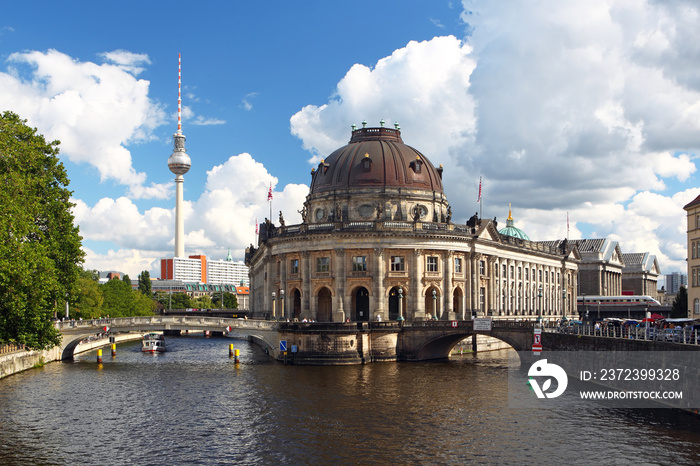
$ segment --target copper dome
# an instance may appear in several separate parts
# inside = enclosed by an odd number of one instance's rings
[[[314,171],[309,194],[315,194],[361,188],[404,188],[412,190],[423,190],[443,193],[442,180],[442,168],[436,169],[425,156],[415,149],[403,143],[399,129],[381,128],[362,128],[353,130],[351,138],[347,145],[336,150],[320,163]]]

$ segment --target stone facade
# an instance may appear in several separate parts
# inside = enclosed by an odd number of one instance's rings
[[[469,319],[476,316],[535,319],[539,316],[549,320],[575,316],[579,257],[576,245],[539,243],[500,234],[494,221],[473,217],[464,225],[455,225],[451,220],[451,207],[442,189],[442,167],[435,168],[425,156],[402,142],[399,131],[386,128],[364,128],[353,131],[350,143],[334,152],[313,170],[311,188],[302,210],[303,224],[275,226],[269,219],[261,227],[257,246],[247,249],[246,261],[250,268],[251,290],[251,310],[255,316],[330,322],[380,320]]]

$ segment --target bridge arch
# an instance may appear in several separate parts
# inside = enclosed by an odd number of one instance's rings
[[[403,359],[417,361],[421,360],[442,359],[448,359],[452,349],[462,340],[473,335],[483,335],[493,337],[506,343],[517,351],[526,351],[532,347],[533,335],[533,328],[524,326],[502,327],[504,328],[495,327],[490,331],[480,331],[474,332],[469,324],[463,326],[463,322],[459,322],[457,327],[448,326],[449,322],[426,322],[424,326],[404,326],[401,338],[401,346],[399,350]]]

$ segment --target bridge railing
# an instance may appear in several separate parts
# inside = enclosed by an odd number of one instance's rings
[[[114,318],[90,319],[85,320],[57,321],[55,324],[58,329],[62,331],[93,329],[98,330],[103,327],[109,327],[110,329],[114,327],[123,328],[145,326],[150,326],[164,324],[200,324],[199,326],[215,324],[220,324],[222,327],[229,326],[240,328],[248,328],[271,329],[276,328],[278,322],[252,319],[237,319],[222,317],[213,317],[198,315],[179,315],[177,316],[141,316]]]
[[[632,339],[650,341],[659,341],[672,343],[700,345],[700,332],[696,329],[677,328],[675,329],[658,329],[654,327],[644,327],[622,326],[621,327],[609,326],[597,327],[589,325],[575,325],[570,327],[548,328],[544,332],[557,333],[564,333],[587,336],[606,338],[611,338]]]

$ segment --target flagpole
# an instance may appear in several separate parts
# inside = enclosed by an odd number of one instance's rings
[[[478,198],[477,202],[479,203],[479,218],[482,218],[482,208],[483,204],[482,199],[482,178],[480,175],[479,189],[478,194]]]
[[[272,198],[273,200],[271,181],[268,193],[268,199],[269,203],[270,215],[269,219],[271,223],[273,222],[272,213]]]

